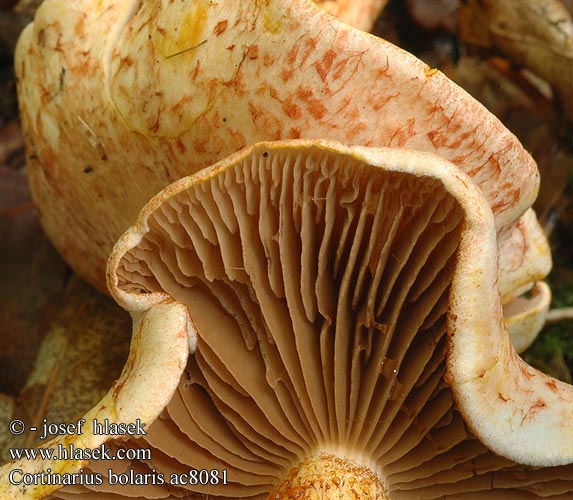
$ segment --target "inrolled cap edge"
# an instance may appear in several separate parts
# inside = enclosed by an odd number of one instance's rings
[[[472,430],[486,446],[496,453],[520,463],[535,466],[551,466],[567,464],[573,462],[573,435],[571,421],[571,411],[573,407],[573,388],[533,368],[520,358],[512,345],[503,320],[501,303],[495,271],[487,262],[493,255],[486,250],[493,245],[493,235],[477,230],[462,238],[459,251],[458,266],[453,280],[448,317],[449,346],[447,379],[452,388],[458,407]],[[479,225],[471,211],[468,215],[468,223]]]

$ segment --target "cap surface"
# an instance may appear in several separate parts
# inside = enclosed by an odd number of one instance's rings
[[[538,175],[535,163],[513,135],[492,114],[443,75],[394,45],[341,23],[312,2],[300,0],[246,3],[242,0],[188,2],[87,0],[46,0],[21,37],[16,54],[16,72],[31,189],[43,226],[55,245],[79,276],[105,290],[105,263],[112,247],[150,198],[173,181],[212,164],[239,149],[259,141],[298,138],[329,139],[355,145],[401,147],[433,152],[455,163],[479,185],[494,212],[498,229],[510,225],[530,206],[537,193]]]

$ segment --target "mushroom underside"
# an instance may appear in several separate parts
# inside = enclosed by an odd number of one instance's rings
[[[150,461],[91,461],[89,470],[107,475],[108,471],[164,476],[166,484],[66,486],[49,497],[65,499],[174,498],[289,498],[285,485],[309,459],[333,456],[367,466],[379,480],[368,498],[419,499],[538,498],[569,498],[573,487],[573,466],[529,468],[493,454],[472,435],[456,407],[445,373],[448,347],[447,316],[450,287],[456,268],[458,246],[465,230],[465,209],[450,191],[450,175],[461,185],[466,177],[448,166],[435,170],[436,157],[397,151],[381,152],[375,167],[358,154],[335,154],[330,146],[280,148],[263,144],[227,164],[181,181],[150,202],[132,231],[141,233],[136,245],[128,247],[120,241],[110,264],[114,293],[126,308],[150,297],[169,297],[186,305],[197,332],[196,348],[169,404],[143,439],[108,442],[111,447],[152,449]],[[214,472],[219,480],[191,486],[170,484],[171,474],[189,474],[191,469]],[[297,484],[297,498],[320,498]]]

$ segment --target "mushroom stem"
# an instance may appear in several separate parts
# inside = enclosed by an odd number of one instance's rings
[[[322,499],[339,500],[361,499],[384,500],[390,499],[383,483],[368,462],[354,457],[343,456],[336,454],[323,452],[305,458],[302,462],[292,468],[283,482],[278,485],[268,496],[268,500],[289,500],[295,498],[299,500],[318,500]]]

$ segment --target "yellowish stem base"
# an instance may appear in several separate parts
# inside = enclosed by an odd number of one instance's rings
[[[316,456],[310,456],[290,470],[285,480],[276,487],[269,495],[268,500],[385,500],[389,499],[387,491],[380,479],[370,467],[355,460],[348,458],[326,453],[322,453]]]

